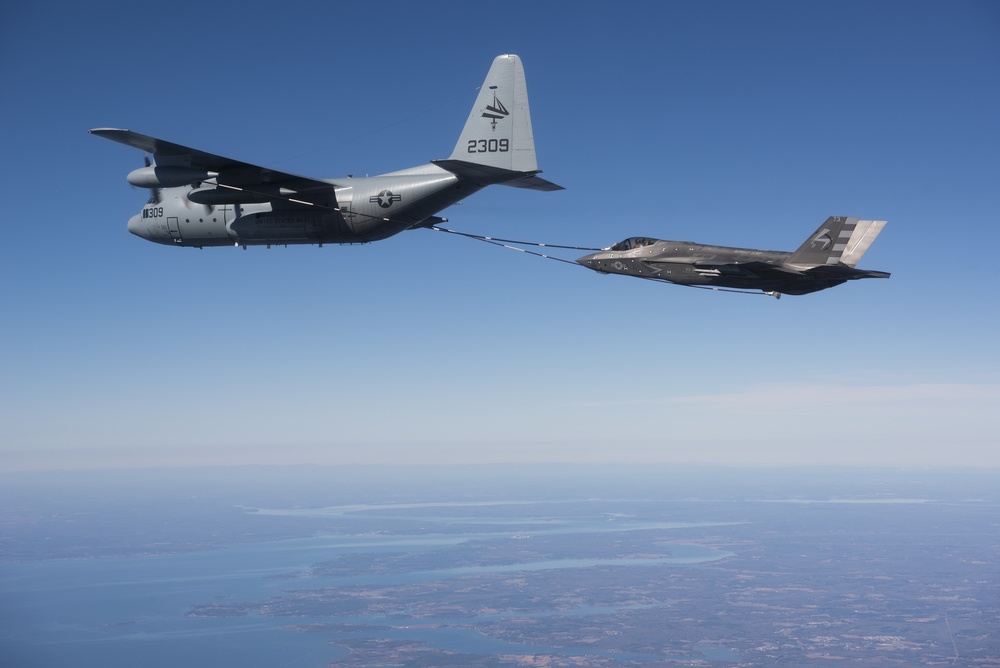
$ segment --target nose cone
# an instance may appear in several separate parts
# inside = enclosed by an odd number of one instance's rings
[[[577,259],[576,262],[586,267],[597,270],[596,259],[599,254],[595,253],[583,256]]]
[[[145,239],[149,240],[148,230],[142,221],[141,217],[138,214],[131,217],[128,222],[127,227],[128,231],[133,234]]]

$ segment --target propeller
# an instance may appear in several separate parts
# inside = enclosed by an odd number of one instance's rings
[[[156,204],[161,202],[161,195],[159,187],[153,187],[149,190],[151,190],[153,198]],[[144,155],[144,163],[147,168],[151,166],[151,162],[148,155]]]

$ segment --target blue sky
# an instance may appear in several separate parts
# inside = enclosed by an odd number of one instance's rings
[[[1000,372],[996,249],[1000,160],[1000,4],[895,2],[451,3],[11,3],[0,8],[0,77],[4,92],[4,242],[0,248],[4,314],[0,328],[0,469],[272,463],[607,462],[1000,466]],[[480,234],[579,246],[605,246],[632,235],[791,251],[829,214],[890,221],[860,265],[894,274],[802,297],[769,298],[708,292],[608,276],[438,233],[417,230],[366,246],[193,250],[155,245],[128,234],[124,225],[148,197],[124,179],[143,159],[139,152],[86,134],[93,127],[124,127],[241,160],[317,177],[385,172],[448,157],[494,55],[519,53],[526,71],[539,164],[562,193],[491,187],[445,212],[453,228]]]

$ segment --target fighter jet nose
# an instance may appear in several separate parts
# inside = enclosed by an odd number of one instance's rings
[[[606,274],[608,273],[606,266],[605,258],[603,253],[595,253],[586,255],[577,259],[576,262],[599,273]]]

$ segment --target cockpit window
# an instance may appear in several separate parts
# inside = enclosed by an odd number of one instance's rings
[[[657,241],[654,239],[638,237],[632,237],[613,245],[609,250],[616,251],[626,251],[635,249],[654,244]]]

